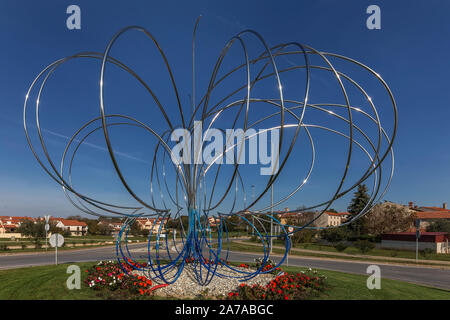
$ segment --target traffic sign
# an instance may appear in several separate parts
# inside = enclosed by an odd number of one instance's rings
[[[64,237],[60,234],[54,233],[56,234],[52,234],[49,240],[51,246],[54,247],[61,247],[64,243]]]
[[[51,246],[54,247],[55,247],[55,263],[57,266],[58,262],[58,247],[61,247],[64,243],[64,238],[62,235],[55,233],[56,234],[52,234],[49,240]]]
[[[288,227],[288,230],[290,233],[294,231],[294,227]]]

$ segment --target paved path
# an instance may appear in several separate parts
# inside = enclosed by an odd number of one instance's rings
[[[382,278],[386,278],[405,281],[450,290],[450,270],[436,267],[423,267],[407,266],[377,263],[380,266]],[[367,266],[375,263],[370,263],[347,261],[340,261],[322,258],[297,257],[289,256],[289,266],[299,266],[338,271],[357,274],[366,274]],[[88,249],[65,251],[59,251],[58,258],[59,263],[83,262],[92,261],[115,259],[115,247],[101,247]],[[6,269],[22,267],[54,264],[54,253],[50,252],[48,253],[24,254],[18,254],[4,255],[0,256],[0,269]],[[256,253],[230,252],[229,260],[233,261],[252,262],[254,258],[262,256]],[[138,259],[145,257],[146,251],[146,244],[134,244],[129,246],[132,256]],[[272,260],[279,261],[280,255],[273,255]]]

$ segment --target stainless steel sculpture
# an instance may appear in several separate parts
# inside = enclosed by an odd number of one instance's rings
[[[182,104],[171,68],[163,51],[154,37],[145,28],[134,26],[126,27],[114,35],[103,53],[85,52],[57,60],[42,70],[31,84],[25,99],[23,118],[28,143],[36,159],[49,176],[60,185],[69,201],[82,212],[98,216],[123,216],[126,222],[117,241],[118,260],[134,259],[121,239],[128,233],[129,227],[138,217],[179,220],[182,228],[181,239],[161,237],[163,226],[162,222],[157,230],[152,230],[156,235],[154,240],[150,237],[148,247],[148,265],[141,268],[148,271],[152,278],[167,283],[175,282],[185,267],[191,269],[200,285],[208,284],[214,276],[225,277],[230,275],[223,270],[235,270],[243,281],[262,273],[262,267],[255,271],[242,271],[225,263],[229,254],[229,241],[227,229],[231,217],[235,216],[252,229],[264,245],[263,264],[268,260],[270,238],[291,234],[269,210],[278,207],[304,188],[309,180],[316,161],[316,151],[312,131],[319,130],[345,138],[348,144],[343,147],[347,155],[337,188],[329,199],[303,209],[305,211],[318,210],[315,218],[300,226],[294,226],[294,232],[307,228],[318,228],[312,223],[338,199],[348,194],[363,182],[373,179],[370,201],[356,218],[365,214],[385,195],[392,178],[394,167],[393,143],[397,127],[396,103],[389,87],[379,74],[364,64],[342,55],[319,51],[309,46],[295,42],[285,43],[270,47],[259,33],[252,30],[242,31],[228,41],[220,54],[214,67],[208,87],[198,103],[195,98],[195,36],[199,19],[196,20],[193,37],[193,92],[192,105],[187,109]],[[266,131],[279,130],[279,171],[268,177],[264,186],[247,204],[246,188],[253,182],[243,180],[239,162],[234,164],[232,173],[218,179],[222,164],[175,164],[171,162],[170,133],[177,128],[184,128],[193,133],[195,120],[201,121],[205,127],[220,126],[221,118],[226,111],[234,114],[234,129],[240,123],[245,130],[262,126],[267,122],[276,121],[277,125],[266,126]],[[41,94],[49,78],[61,65],[73,59],[95,59],[101,62],[99,81],[99,116],[87,122],[72,135],[64,151],[59,167],[49,154],[39,120]],[[128,193],[136,202],[136,206],[126,206],[99,200],[76,190],[72,183],[72,166],[78,149],[90,135],[97,132],[103,133],[108,152],[116,173]],[[109,54],[117,39],[132,30],[140,31],[154,43],[164,62],[177,102],[175,110],[179,115],[179,123],[173,123],[168,115],[169,107],[162,105],[151,88],[134,70]],[[140,198],[126,180],[118,163],[112,146],[109,129],[114,126],[132,126],[143,129],[158,140],[152,163],[149,183],[150,201]],[[158,132],[149,125],[135,118],[122,114],[110,114],[105,103],[103,85],[107,66],[113,64],[131,75],[146,89],[165,120],[166,131]],[[265,205],[255,210],[257,204],[261,205],[263,197],[286,168],[286,164],[291,155],[298,152],[296,142],[300,134],[304,134],[311,150],[311,159],[306,175],[300,178],[293,176],[292,181],[298,179],[295,187],[271,205]],[[375,102],[361,84],[338,68],[345,64],[358,68],[380,84],[391,106],[383,105],[384,111],[390,107],[393,115],[389,133],[383,127]],[[310,96],[313,72],[323,72],[331,75],[340,95],[340,103],[315,103]],[[27,124],[29,98],[34,88],[38,88],[35,110],[37,135],[45,158],[39,157],[33,144]],[[356,148],[367,156],[367,166],[359,178],[345,186],[349,173],[352,156]],[[243,83],[228,89],[228,93],[217,103],[212,104],[210,98],[220,84],[240,71],[245,75]],[[223,61],[234,43],[242,49],[243,62],[219,77]],[[288,86],[298,86],[299,100],[285,97],[283,76],[294,72],[300,72],[304,75],[297,83],[289,82]],[[274,79],[278,93],[276,99],[252,95],[254,87],[261,82]],[[345,125],[346,131],[334,129],[319,121],[309,121],[307,115],[312,112],[326,119],[333,119]],[[253,38],[261,44],[263,51],[258,56],[250,57],[246,37]],[[372,135],[353,121],[356,115],[364,118],[376,128]],[[365,99],[368,108],[352,104],[349,91],[356,92]],[[304,63],[279,68],[279,60],[293,57],[301,58]],[[258,115],[256,107],[262,104],[273,106],[272,114]],[[212,237],[210,218],[214,213],[219,217],[217,229],[213,229],[218,238]],[[265,227],[267,221],[279,226],[281,234],[270,234]],[[177,174],[173,186],[169,187],[166,171],[170,167]],[[186,231],[181,220],[183,213],[188,215],[189,223]],[[382,163],[390,167],[387,175],[382,174]],[[229,207],[226,211],[221,211],[225,202]],[[192,108],[192,114],[189,118],[187,110]],[[286,252],[290,247],[286,240]]]

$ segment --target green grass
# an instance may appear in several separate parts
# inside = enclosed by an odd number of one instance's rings
[[[290,251],[289,255],[292,256],[316,257],[320,258],[339,259],[355,261],[364,261],[392,263],[401,264],[411,264],[411,262],[406,262],[402,260],[389,259],[389,260],[383,258],[382,256],[373,258],[374,257],[357,257],[342,255],[344,256],[329,254],[322,253],[319,251],[313,252]],[[251,245],[247,245],[243,243],[235,243],[231,242],[229,248],[229,249],[233,251],[248,252],[255,252],[257,253],[264,252],[263,246]],[[434,263],[427,263],[426,260],[419,260],[418,265],[427,265],[440,266],[442,264]],[[280,248],[273,248],[273,253],[278,254],[284,255],[285,250]],[[447,266],[449,265],[443,264],[442,266]],[[213,245],[213,247],[217,247],[217,245]]]
[[[339,258],[342,259],[348,259],[352,260],[356,259],[360,260],[365,258],[352,257],[351,255],[363,255],[356,247],[348,247],[343,251],[344,255],[329,255],[329,253],[338,253],[338,251],[333,247],[329,245],[324,245],[313,243],[309,243],[307,244],[296,244],[293,248],[300,249],[312,250],[316,253],[302,253],[298,251],[291,251],[291,254],[296,255]],[[370,258],[370,260],[377,261],[389,261],[383,257],[388,257],[390,261],[402,263],[406,261],[399,260],[395,260],[395,258],[404,258],[415,259],[415,252],[403,250],[380,249],[376,248],[367,253],[366,256],[372,256],[379,257],[379,259],[375,258]],[[426,260],[450,261],[450,255],[442,254],[429,254],[425,257],[419,255],[419,263],[427,265]],[[284,242],[274,241],[274,246],[284,246]],[[254,244],[252,248],[258,248],[254,245],[261,243],[248,240],[243,242],[248,242]],[[252,251],[246,246],[239,246],[239,250],[242,247],[243,250]],[[280,253],[284,253],[284,251],[278,248],[274,248],[274,252],[276,250]],[[256,251],[263,251],[262,247]],[[239,245],[235,243],[232,245]]]
[[[68,265],[53,266],[46,266],[32,267],[0,271],[0,300],[11,300],[32,299],[55,300],[59,299],[63,300],[94,299],[100,299],[96,295],[95,291],[91,290],[82,283],[80,290],[69,290],[66,286],[66,281],[69,275],[66,272]],[[94,263],[76,263],[80,266],[83,280],[85,276],[83,273],[85,269]]]
[[[82,249],[116,245],[115,244],[116,240],[114,238],[105,236],[103,239],[93,238],[97,236],[90,237],[66,237],[64,242],[64,246],[58,250],[78,250]],[[3,253],[19,253],[38,252],[42,252],[51,251],[55,249],[50,247],[48,249],[42,248],[37,249],[34,247],[30,248],[21,249],[23,248],[14,249],[0,250],[0,254]],[[6,244],[10,246],[20,246],[25,245],[30,246],[35,246],[35,244],[32,240],[25,241],[11,241],[3,243],[0,240],[0,244]],[[134,243],[147,241],[149,240],[142,237],[128,237],[128,240],[130,240]],[[45,239],[40,239],[40,243],[43,247],[45,244]],[[84,244],[81,246],[72,246],[75,244]],[[111,243],[105,243],[107,242],[113,242]]]
[[[0,300],[24,299],[63,300],[110,299],[115,297],[107,292],[95,291],[85,286],[83,282],[80,290],[69,290],[66,286],[66,281],[69,276],[66,272],[68,264],[54,266],[41,266],[0,271]],[[350,274],[339,272],[323,270],[318,271],[327,277],[328,288],[326,292],[315,298],[322,300],[333,299],[340,300],[367,299],[410,300],[417,299],[421,300],[432,299],[450,299],[450,291],[426,287],[394,280],[381,279],[381,290],[369,290],[366,286],[367,276]],[[96,263],[77,263],[81,270],[82,281],[86,276],[84,270]],[[286,271],[295,273],[306,269],[299,267],[282,267]]]
[[[367,276],[324,270],[319,270],[320,273],[326,276],[329,288],[326,293],[314,299],[323,300],[327,300],[331,299],[336,300],[411,300],[437,300],[441,299],[450,300],[450,291],[422,286],[400,281],[385,279],[381,279],[381,289],[377,289],[369,290],[366,284]],[[283,270],[293,272],[300,270],[305,270],[305,268],[291,267],[283,267]]]
[[[415,251],[402,250],[388,249],[375,248],[367,253],[368,255],[388,257],[399,258],[404,258],[415,259]],[[310,243],[308,244],[297,244],[293,247],[295,248],[313,250],[321,251],[334,252],[338,252],[333,246],[327,245],[322,245],[314,243]],[[442,254],[429,254],[425,257],[419,255],[419,259],[432,260],[450,261],[450,255]],[[350,246],[343,251],[343,253],[352,254],[357,254],[361,255],[361,252],[356,248]]]
[[[34,248],[16,249],[0,250],[0,254],[17,253],[17,254],[24,253],[48,252],[54,252],[56,248],[50,247],[48,249],[44,248],[40,248],[38,249]],[[80,250],[87,249],[102,247],[112,246],[115,244],[101,244],[99,245],[93,245],[75,246],[77,247],[69,246],[65,246],[58,248],[58,251]]]

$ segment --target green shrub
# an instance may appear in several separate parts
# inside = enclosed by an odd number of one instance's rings
[[[343,242],[338,242],[340,243],[336,243],[333,247],[339,252],[343,252],[348,246],[347,244]]]
[[[43,246],[42,245],[39,240],[36,240],[35,243],[35,249],[39,249]]]
[[[321,231],[321,237],[329,242],[334,243],[343,241],[348,239],[349,235],[349,233],[347,229],[343,227],[332,227],[334,228],[325,229]]]
[[[310,243],[314,242],[315,239],[314,239],[316,232],[315,230],[304,229],[294,233],[291,239],[294,244],[299,243]]]
[[[9,249],[8,245],[4,244],[0,244],[0,251],[5,251],[9,250]]]
[[[425,258],[429,257],[427,256],[433,253],[435,252],[433,250],[429,248],[424,248],[426,249],[420,250],[420,255]]]

